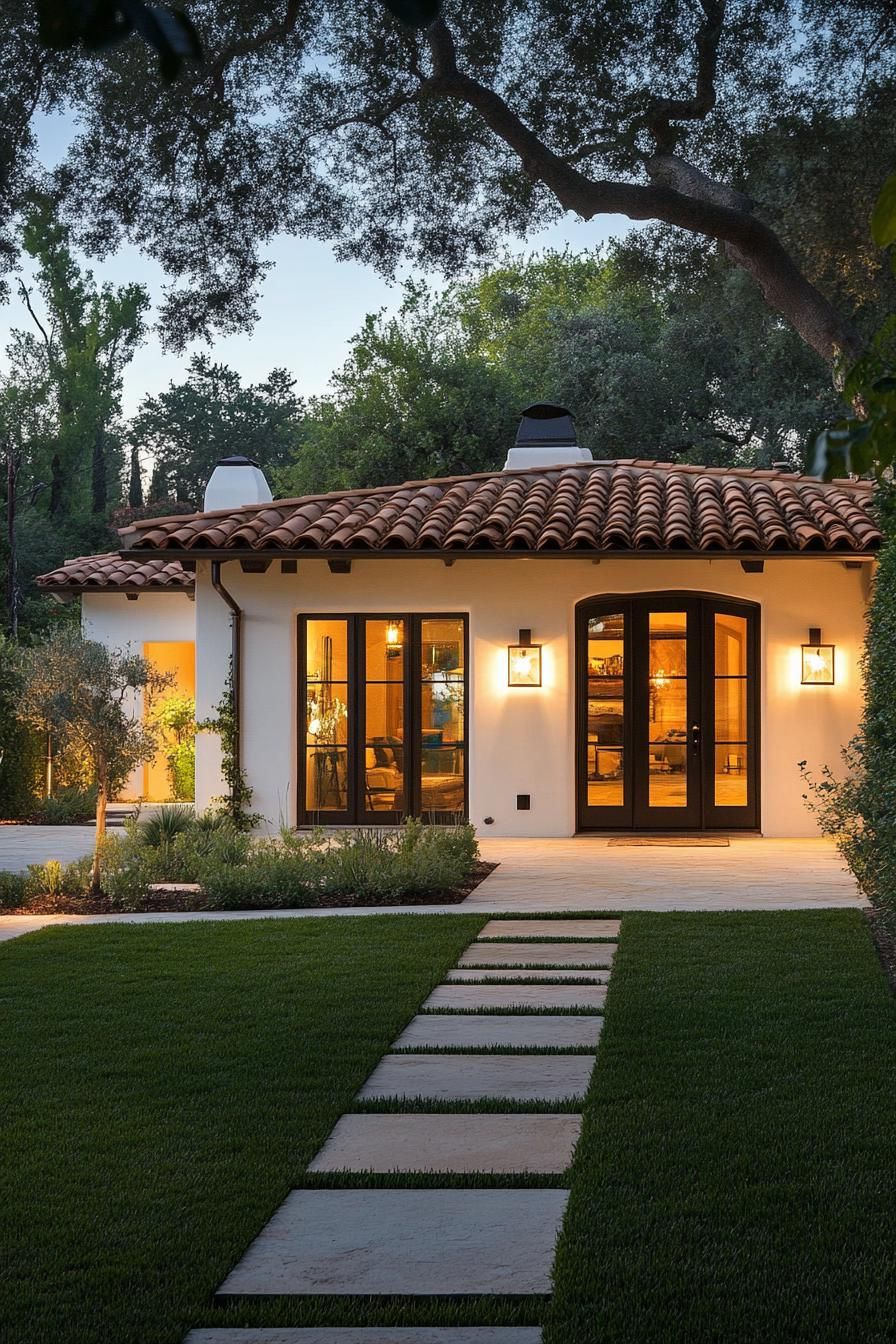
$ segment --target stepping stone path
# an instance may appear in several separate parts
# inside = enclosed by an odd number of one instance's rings
[[[573,1150],[581,1132],[581,1116],[568,1114],[356,1114],[343,1116],[309,1169],[312,1173],[333,1171],[561,1173],[570,1165]]]
[[[424,1010],[466,1012],[482,1009],[526,1008],[542,1010],[559,1009],[602,1009],[606,996],[606,986],[589,984],[569,985],[539,984],[493,984],[461,983],[440,985],[423,1004]]]
[[[490,920],[385,1055],[358,1093],[356,1111],[341,1117],[308,1172],[328,1174],[330,1188],[345,1173],[345,1188],[294,1189],[219,1288],[215,1302],[224,1306],[273,1296],[456,1298],[491,1295],[542,1297],[550,1293],[553,1254],[570,1192],[547,1185],[532,1188],[532,1176],[563,1174],[570,1166],[583,1121],[571,1108],[585,1097],[593,1069],[619,920],[554,919]],[[314,1327],[230,1327],[191,1331],[184,1344],[540,1344],[539,1327]],[[434,1188],[359,1187],[366,1174],[501,1175],[502,1185]],[[526,1103],[526,1112],[500,1111],[501,1103]],[[527,1179],[522,1189],[506,1185],[516,1174]]]

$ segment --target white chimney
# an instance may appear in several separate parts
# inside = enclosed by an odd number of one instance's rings
[[[504,466],[504,470],[565,465],[594,460],[590,450],[579,447],[572,415],[563,407],[545,403],[537,403],[525,409],[522,414],[515,444],[509,451]]]
[[[205,512],[237,508],[244,505],[259,505],[272,501],[273,495],[264,474],[256,463],[244,456],[236,455],[219,460],[206,486],[203,508]]]

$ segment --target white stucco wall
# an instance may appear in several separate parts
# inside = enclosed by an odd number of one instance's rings
[[[142,653],[144,643],[160,641],[193,641],[195,637],[195,603],[186,593],[174,591],[157,591],[141,593],[135,601],[129,601],[124,593],[98,591],[83,594],[81,624],[84,636],[102,643],[111,648],[125,649],[129,647],[135,652]],[[143,766],[133,772],[121,794],[122,799],[140,798],[143,788]],[[134,695],[129,706],[136,717],[142,712],[142,696]]]
[[[521,557],[458,561],[449,568],[439,560],[355,560],[350,575],[332,575],[324,560],[300,560],[296,575],[283,575],[276,559],[266,574],[244,574],[236,561],[222,566],[223,581],[243,608],[243,762],[254,791],[253,805],[273,827],[296,817],[296,615],[303,614],[468,611],[470,628],[470,818],[482,832],[500,835],[567,836],[575,831],[574,709],[574,612],[578,601],[606,594],[675,590],[712,592],[757,602],[761,608],[761,822],[763,833],[774,836],[813,835],[815,827],[803,804],[798,762],[838,764],[840,749],[855,731],[860,712],[860,657],[869,568],[847,570],[840,561],[826,558],[768,560],[763,574],[745,574],[737,560],[669,559],[570,560]],[[200,561],[196,578],[197,716],[209,715],[222,694],[230,650],[229,612],[210,584],[209,563]],[[543,687],[513,691],[506,686],[506,648],[526,626],[544,647]],[[837,645],[837,679],[834,687],[800,687],[799,650],[810,626],[822,626],[825,640]],[[217,740],[205,733],[197,741],[197,806],[221,792]],[[516,812],[516,793],[531,794],[531,812]],[[162,595],[158,604],[187,601]]]

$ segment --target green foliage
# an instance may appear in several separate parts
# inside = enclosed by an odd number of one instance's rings
[[[136,823],[135,833],[142,844],[155,849],[167,850],[176,838],[190,830],[196,824],[192,808],[181,806],[167,806],[159,808],[152,816]]]
[[[17,909],[24,905],[27,897],[27,878],[25,874],[0,870],[0,910]]]
[[[818,777],[803,773],[810,788],[809,803],[823,831],[836,839],[846,859],[869,899],[881,910],[892,928],[896,929],[896,719],[893,703],[893,688],[896,683],[896,486],[881,482],[877,493],[878,511],[886,539],[880,554],[869,612],[863,660],[864,706],[860,732],[844,752],[844,773],[838,775],[829,766]]]
[[[0,633],[0,820],[29,815],[40,786],[44,748],[42,736],[20,721],[18,710],[18,702],[22,682],[17,648]]]
[[[254,840],[229,818],[209,813],[195,819],[190,809],[166,807],[147,820],[129,824],[123,835],[108,835],[102,842],[103,891],[113,908],[125,911],[153,908],[150,886],[167,883],[199,883],[202,894],[188,898],[189,909],[304,908],[336,903],[391,904],[436,898],[466,882],[479,855],[473,826],[429,827],[411,820],[399,831],[372,829],[333,834],[284,832],[277,840]],[[35,866],[29,884],[29,895],[84,897],[92,880],[89,862],[66,867]]]
[[[129,437],[155,463],[148,493],[150,501],[178,501],[201,507],[205,485],[219,459],[236,454],[246,455],[268,472],[287,462],[298,444],[304,403],[295,393],[295,382],[284,369],[274,369],[263,383],[243,386],[239,373],[200,354],[190,359],[186,380],[171,384],[165,392],[144,399],[130,424]]]
[[[810,439],[806,453],[807,471],[828,480],[851,474],[864,475],[872,471],[879,480],[890,472],[896,460],[896,314],[891,313],[884,320],[872,338],[865,353],[844,375],[843,396],[850,412]],[[896,176],[895,172],[886,181],[877,199],[871,219],[871,234],[879,249],[893,248],[889,258],[892,271],[896,276]]]
[[[95,786],[85,788],[74,785],[63,788],[49,797],[41,798],[34,809],[32,819],[37,823],[44,825],[72,825],[91,821],[95,815],[97,802],[97,790]]]
[[[813,437],[807,453],[807,471],[828,480],[852,474],[864,475],[872,471],[879,479],[890,471],[896,461],[896,315],[888,318],[872,339],[867,352],[850,370],[845,379],[843,393],[848,404],[857,409]]]
[[[195,701],[192,696],[184,694],[166,695],[154,708],[153,717],[163,734],[161,749],[165,757],[173,798],[178,801],[192,801],[195,790]]]
[[[92,781],[97,787],[97,841],[92,874],[92,888],[99,891],[101,851],[107,802],[120,790],[132,769],[155,754],[158,730],[152,723],[133,717],[127,703],[133,692],[157,693],[170,685],[171,677],[158,673],[142,655],[110,649],[95,641],[83,640],[78,632],[62,631],[41,646],[23,651],[21,659],[22,681],[19,710],[22,720],[40,732],[52,731],[57,744],[78,748],[89,765]]]
[[[121,415],[122,375],[144,335],[148,295],[143,286],[100,284],[75,259],[70,229],[60,221],[52,203],[43,195],[30,197],[21,232],[21,247],[37,275],[34,291],[19,281],[19,294],[30,329],[13,329],[6,351],[6,369],[0,377],[0,441],[13,468],[14,537],[17,562],[14,602],[26,635],[53,624],[45,599],[38,601],[32,589],[33,578],[71,556],[109,549],[115,541],[107,526],[109,507],[120,502],[125,467]],[[11,556],[2,555],[3,569],[11,565]]]
[[[873,239],[878,248],[884,249],[896,244],[896,171],[886,179],[875,204],[871,219],[871,231]]]
[[[408,285],[397,317],[369,316],[328,396],[312,403],[304,421],[302,445],[293,465],[277,474],[279,492],[290,494],[496,469],[513,441],[521,408],[535,400],[558,401],[575,411],[580,441],[601,457],[641,457],[720,465],[766,465],[782,459],[796,463],[799,446],[825,406],[834,414],[837,402],[826,365],[770,314],[745,278],[720,264],[699,266],[682,278],[670,266],[659,274],[650,258],[632,246],[577,256],[555,252],[509,261],[439,295],[418,282]]]

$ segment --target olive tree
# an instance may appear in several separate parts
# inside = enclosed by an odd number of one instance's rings
[[[76,631],[62,630],[45,643],[22,652],[22,686],[19,711],[22,718],[42,731],[52,731],[59,745],[77,751],[86,761],[97,787],[96,836],[90,891],[100,891],[102,842],[105,834],[107,806],[135,767],[153,755],[158,741],[159,728],[137,714],[135,695],[156,693],[171,684],[171,676],[157,672],[145,658],[128,650],[112,650],[95,641],[83,639]]]

